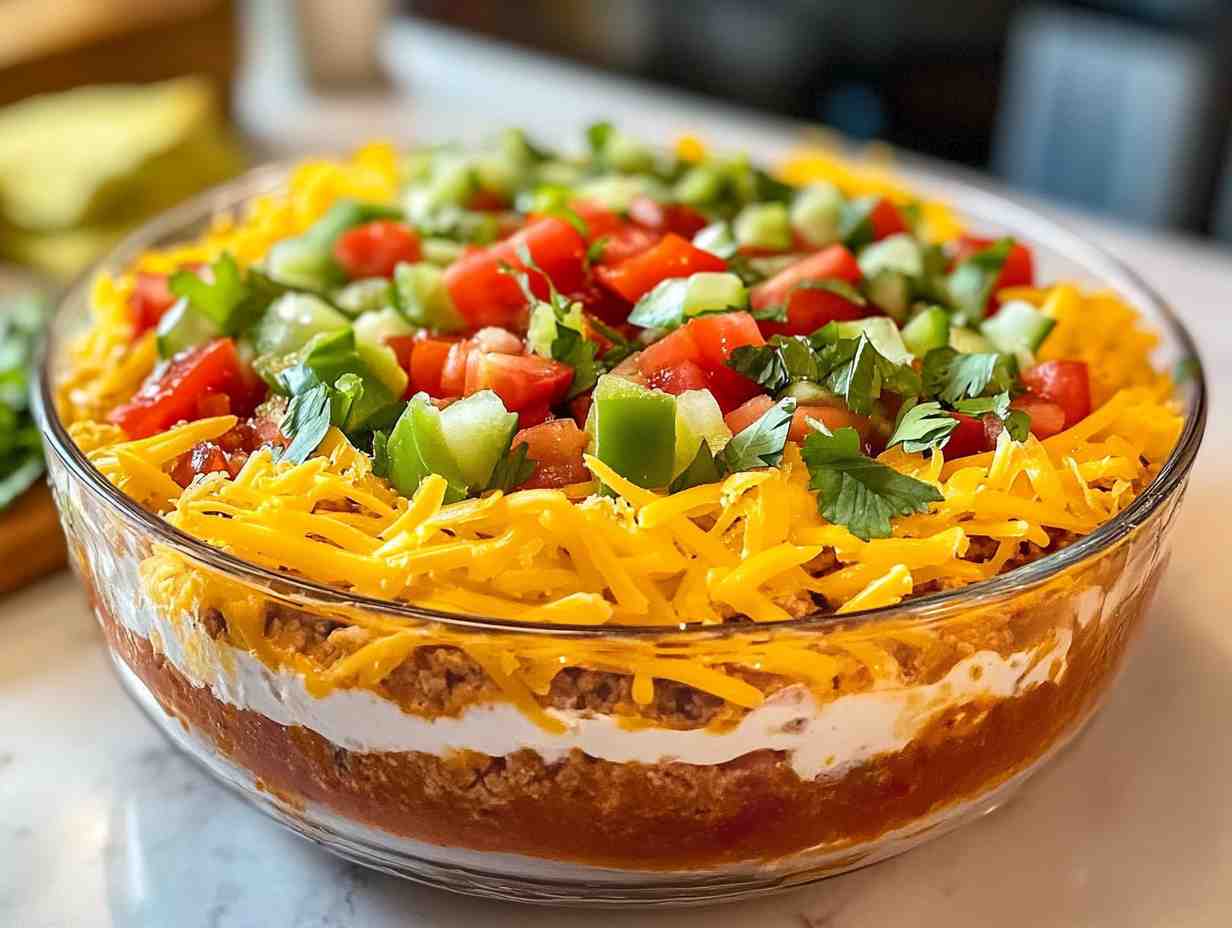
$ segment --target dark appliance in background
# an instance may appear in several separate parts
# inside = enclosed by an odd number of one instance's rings
[[[858,139],[878,139],[937,158],[992,171],[1020,189],[1140,223],[1232,239],[1232,150],[1229,146],[1230,70],[1219,56],[1232,32],[1232,12],[1225,0],[1088,0],[1084,2],[1025,3],[1013,0],[535,0],[511,5],[495,0],[403,0],[408,13],[592,65],[832,127]]]

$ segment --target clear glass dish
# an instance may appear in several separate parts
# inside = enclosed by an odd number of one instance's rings
[[[49,473],[76,570],[82,578],[124,687],[165,733],[204,766],[282,824],[345,857],[405,877],[464,893],[543,903],[683,905],[781,890],[882,860],[943,834],[995,807],[1070,741],[1097,710],[1146,614],[1167,559],[1170,532],[1203,431],[1206,409],[1201,373],[1182,387],[1187,419],[1179,443],[1153,483],[1116,518],[1069,546],[985,582],[878,610],[771,624],[666,629],[547,625],[461,617],[356,596],[247,564],[181,533],[116,491],[70,440],[52,402],[67,343],[87,322],[89,281],[67,295],[52,328],[34,404],[47,441]],[[544,732],[504,703],[411,711],[378,683],[313,698],[292,668],[272,668],[230,637],[231,621],[266,635],[298,629],[308,635],[346,628],[360,614],[417,635],[406,675],[413,696],[469,685],[491,692],[470,655],[556,655],[570,685],[620,689],[631,681],[591,663],[591,676],[571,666],[567,654],[638,654],[658,660],[721,660],[789,645],[824,667],[863,666],[898,680],[819,704],[791,686],[754,713],[723,705],[689,717],[698,695],[683,684],[664,684],[655,695],[679,710],[666,730],[639,731],[576,699],[568,732]],[[1160,363],[1197,355],[1191,339],[1164,301],[1133,273],[1101,250],[1023,208],[968,185],[934,188],[976,232],[1016,235],[1035,247],[1042,280],[1065,279],[1116,289],[1163,335]],[[154,221],[125,241],[101,266],[118,273],[144,250],[196,236],[219,211],[233,211],[280,184],[285,171],[269,167],[218,189]]]

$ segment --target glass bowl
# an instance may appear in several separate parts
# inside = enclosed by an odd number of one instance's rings
[[[754,625],[654,628],[567,626],[461,617],[358,596],[244,563],[174,529],[115,490],[70,440],[52,401],[68,341],[88,320],[89,285],[85,281],[67,296],[52,327],[35,403],[46,439],[50,477],[72,555],[124,686],[160,729],[208,770],[281,823],[344,857],[404,877],[463,893],[535,902],[597,905],[701,903],[788,888],[883,860],[957,827],[997,806],[1076,735],[1103,700],[1147,611],[1167,560],[1169,535],[1204,428],[1205,402],[1201,372],[1182,387],[1187,419],[1179,443],[1151,485],[1114,519],[1071,545],[988,581],[873,611]],[[1197,355],[1191,339],[1162,299],[1131,271],[1092,245],[1023,208],[971,186],[948,184],[936,189],[975,232],[1016,235],[1034,245],[1043,280],[1062,278],[1115,289],[1162,334],[1161,362]],[[405,645],[376,678],[314,697],[296,670],[262,655],[270,636],[291,634],[321,642],[359,617],[393,630]],[[130,236],[101,266],[119,273],[142,251],[198,235],[216,212],[236,210],[283,182],[285,170],[275,167],[252,173],[175,210]],[[783,649],[805,656],[805,671],[842,694],[818,700],[818,686],[787,685],[753,710],[696,691],[681,668],[755,667],[764,676]],[[536,723],[493,680],[531,659],[551,668],[532,697],[554,726]],[[659,722],[635,724],[614,709],[642,684],[619,671],[633,658],[656,663],[650,693]]]

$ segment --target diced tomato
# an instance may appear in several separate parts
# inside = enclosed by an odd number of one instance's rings
[[[629,218],[639,225],[646,228],[678,235],[690,239],[710,222],[705,215],[688,205],[676,203],[662,203],[644,195],[638,195],[631,200],[628,211]]]
[[[571,292],[585,283],[586,242],[578,231],[564,219],[548,216],[533,221],[508,239],[464,255],[447,268],[444,274],[444,282],[456,307],[473,329],[493,325],[517,329],[527,310],[526,299],[517,283],[503,268],[510,267],[527,270],[532,291],[540,298],[548,297],[549,289],[544,273],[561,292]],[[526,248],[543,274],[524,268],[517,253],[522,247]]]
[[[610,235],[626,225],[618,214],[595,201],[582,198],[571,201],[570,207],[587,226],[588,238],[592,242],[600,238]]]
[[[136,277],[133,291],[129,299],[129,307],[134,325],[134,336],[138,336],[157,325],[162,316],[176,301],[175,295],[169,290],[169,275],[138,272]]]
[[[855,285],[862,277],[856,258],[843,245],[832,245],[793,264],[751,290],[750,303],[755,310],[787,304],[787,323],[761,322],[761,329],[764,334],[808,335],[832,321],[844,321],[862,318],[868,314],[866,309],[830,291],[801,286],[811,281],[839,280]]]
[[[751,398],[725,415],[724,419],[725,423],[733,435],[738,433],[752,424],[774,405],[774,401],[767,395],[762,394]]]
[[[812,429],[808,420],[812,419],[820,422],[832,431],[846,427],[854,428],[859,434],[862,441],[867,441],[871,430],[871,421],[868,417],[856,414],[847,409],[833,406],[798,406],[794,413],[788,436],[791,441],[803,442]]]
[[[199,397],[196,406],[196,418],[211,418],[231,414],[231,401],[229,396],[223,393],[205,393]]]
[[[1013,408],[1023,410],[1029,415],[1031,422],[1030,429],[1033,435],[1042,440],[1063,431],[1066,426],[1066,411],[1059,405],[1027,394],[1016,399],[1010,404]]]
[[[752,316],[745,312],[729,312],[727,313],[702,315],[693,319],[685,326],[698,347],[702,366],[712,368],[725,367],[725,363],[735,348],[748,345],[764,345],[765,340]]]
[[[622,298],[602,287],[590,283],[565,295],[570,302],[580,302],[585,312],[612,326],[623,326],[633,306]]]
[[[592,405],[593,399],[591,392],[587,392],[576,397],[570,401],[569,406],[570,414],[573,419],[580,427],[584,427]]]
[[[681,379],[691,377],[691,373],[675,373],[689,365],[699,367],[705,376],[705,385],[713,393],[723,411],[730,411],[760,391],[757,384],[725,365],[732,351],[739,346],[764,344],[764,339],[749,313],[733,312],[698,317],[645,349],[638,358],[638,368],[652,383],[655,377]]]
[[[900,211],[894,204],[887,199],[881,197],[869,213],[869,220],[873,230],[874,240],[880,240],[896,234],[907,232],[908,228]]]
[[[573,370],[569,366],[556,361],[531,355],[518,356],[472,350],[467,358],[464,394],[469,395],[483,389],[491,389],[499,396],[509,411],[529,411],[537,407],[549,408],[562,400],[573,379]]]
[[[422,391],[434,397],[441,396],[441,374],[450,350],[458,340],[447,338],[425,338],[419,335],[398,335],[386,337],[385,342],[394,352],[400,365],[409,375],[406,397]],[[462,370],[463,381],[465,370],[463,365]]]
[[[726,264],[721,258],[697,248],[679,235],[669,234],[653,247],[613,266],[601,266],[595,270],[601,283],[630,302],[634,302],[660,282],[668,278],[685,277],[698,272],[726,270]]]
[[[350,229],[340,235],[334,244],[334,256],[350,278],[391,277],[398,263],[419,261],[421,254],[420,240],[415,231],[403,223],[391,220],[377,220]]]
[[[606,234],[602,254],[598,262],[603,265],[616,265],[655,246],[663,237],[662,233],[631,224],[625,224]]]
[[[439,373],[439,395],[445,397],[459,397],[464,395],[469,358],[473,350],[473,344],[468,340],[451,343]],[[412,364],[416,361],[413,353]]]
[[[179,421],[199,419],[202,398],[209,394],[223,393],[229,397],[229,409],[239,415],[248,415],[260,401],[265,391],[264,384],[239,360],[234,342],[224,337],[181,353],[154,370],[130,401],[113,410],[107,418],[122,428],[133,439],[146,437],[165,430]]]
[[[490,326],[481,329],[474,333],[471,337],[478,350],[485,352],[494,352],[502,354],[522,354],[525,347],[523,341],[516,335],[506,329],[494,326]]]
[[[409,372],[411,368],[411,361],[413,349],[417,340],[415,335],[394,335],[385,337],[384,342],[394,353],[402,369]]]
[[[705,372],[696,362],[686,360],[674,367],[667,367],[656,370],[648,378],[649,385],[664,392],[676,395],[691,390],[705,389],[710,385]]]
[[[522,484],[522,488],[554,488],[590,480],[590,474],[583,461],[583,454],[588,442],[588,437],[571,418],[548,421],[523,429],[515,435],[512,445],[526,444],[528,457],[536,462],[536,468],[529,480]]]
[[[995,445],[995,435],[991,436],[983,420],[961,413],[951,413],[952,418],[958,420],[958,425],[951,434],[943,449],[944,457],[951,459],[981,453],[992,449]]]
[[[644,375],[649,376],[658,371],[673,368],[684,363],[694,363],[700,360],[700,353],[696,344],[692,338],[690,330],[685,326],[674,331],[648,346],[637,357],[637,366]]]
[[[1056,404],[1062,408],[1065,415],[1064,428],[1069,428],[1089,415],[1092,408],[1089,372],[1086,362],[1059,360],[1040,363],[1022,372],[1022,380],[1028,391],[1035,396]]]
[[[993,285],[986,309],[986,315],[994,315],[999,307],[999,301],[996,295],[1002,289],[1020,286],[1033,286],[1034,282],[1033,254],[1029,247],[1016,240],[1007,255],[1001,271]],[[989,247],[995,243],[995,239],[969,235],[962,235],[954,243],[951,250],[952,262],[956,264]]]
[[[518,412],[518,427],[523,428],[530,428],[553,419],[550,407],[544,402]]]
[[[458,394],[445,393],[442,388],[442,374],[452,348],[459,343],[438,339],[423,339],[415,342],[409,360],[409,390],[413,393],[423,391],[432,396],[460,395],[461,386]],[[464,387],[465,367],[464,361],[461,368]]]

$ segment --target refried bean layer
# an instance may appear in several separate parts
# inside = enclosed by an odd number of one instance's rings
[[[974,799],[1027,767],[1081,724],[1120,663],[1130,631],[1138,624],[1156,584],[1157,572],[1103,620],[1076,627],[1065,673],[1014,698],[971,702],[942,711],[901,751],[882,755],[831,778],[802,781],[781,752],[763,750],[717,765],[612,763],[576,751],[552,764],[527,749],[501,758],[463,751],[444,758],[417,752],[360,753],[344,750],[307,728],[281,725],[260,714],[222,703],[208,689],[195,686],[141,638],[106,613],[95,596],[95,607],[111,645],[169,713],[209,739],[225,757],[249,771],[271,794],[320,804],[339,815],[398,836],[446,846],[639,869],[694,869],[741,861],[773,859],[821,845],[856,846],[955,803]]]

